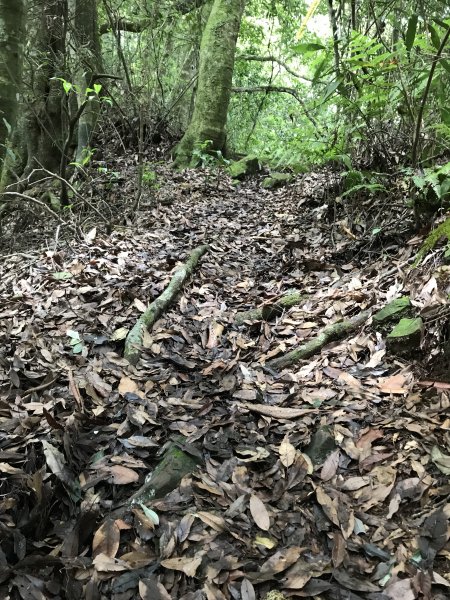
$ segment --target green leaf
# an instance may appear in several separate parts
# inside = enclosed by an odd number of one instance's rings
[[[303,54],[320,51],[320,50],[324,50],[326,48],[324,45],[317,43],[300,43],[295,45],[291,48],[295,53],[299,54]]]
[[[436,50],[438,50],[440,46],[440,39],[439,35],[434,27],[430,24],[428,24],[428,28],[430,33],[432,43]]]
[[[441,112],[441,118],[443,122],[445,125],[450,126],[450,111],[448,108],[441,106],[440,110]]]
[[[339,77],[338,79],[329,83],[321,99],[321,103],[325,103],[334,93],[340,85],[341,84],[341,80]]]
[[[319,64],[316,70],[313,75],[313,84],[317,83],[325,68],[327,63],[327,58],[324,58]]]
[[[74,339],[78,341],[80,340],[80,336],[79,333],[73,330],[67,330],[66,335],[72,339]]]
[[[6,148],[6,155],[10,157],[13,162],[15,162],[17,157],[16,158],[16,154],[13,151],[8,145]]]
[[[159,525],[159,518],[156,512],[155,512],[147,507],[143,504],[139,502],[139,505],[143,511],[146,516],[156,525]]]
[[[408,52],[409,53],[414,43],[415,38],[417,30],[418,18],[418,14],[413,14],[408,21],[408,25],[405,40],[405,45]]]
[[[2,119],[5,126],[7,130],[8,134],[9,137],[11,134],[12,129],[10,123],[3,117]]]
[[[73,276],[73,274],[69,272],[61,271],[63,272],[54,272],[52,275],[55,280],[67,280],[72,278]]]
[[[102,88],[102,85],[97,83],[93,85],[94,89],[94,91],[98,96]]]
[[[450,73],[450,63],[446,60],[441,58],[440,63],[445,70],[449,73]]]
[[[66,94],[68,94],[71,90],[73,88],[73,84],[65,80],[62,80],[63,88]]]

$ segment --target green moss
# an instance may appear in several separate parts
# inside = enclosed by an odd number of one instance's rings
[[[381,324],[394,318],[399,316],[399,314],[403,313],[409,309],[411,305],[410,298],[407,296],[403,296],[394,300],[388,304],[374,315],[373,319],[376,323]]]
[[[420,248],[414,263],[413,266],[416,267],[427,253],[432,250],[439,240],[444,237],[450,242],[450,217],[449,217],[435,229],[430,233]]]
[[[293,178],[292,174],[286,173],[282,173],[274,172],[268,177],[264,179],[262,183],[262,187],[266,189],[270,189],[280,187],[290,182]]]
[[[250,155],[245,157],[238,161],[234,162],[228,167],[228,171],[230,175],[233,179],[243,179],[245,176],[252,175],[258,172],[260,167],[258,158],[254,155]]]

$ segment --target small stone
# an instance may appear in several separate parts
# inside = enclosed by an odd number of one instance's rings
[[[293,174],[285,173],[273,172],[270,176],[264,179],[261,184],[263,188],[267,189],[271,189],[283,186],[290,182],[293,178]]]
[[[387,349],[394,354],[405,355],[418,350],[421,344],[423,329],[423,319],[419,317],[414,319],[404,318],[398,323],[387,337],[386,344]]]
[[[247,176],[256,174],[261,169],[260,165],[259,160],[255,155],[250,155],[245,157],[238,161],[231,163],[228,167],[228,172],[233,179],[239,180],[243,179]]]
[[[335,438],[332,436],[330,428],[326,426],[323,426],[318,429],[311,438],[311,441],[304,451],[310,458],[314,465],[322,464],[330,453],[331,454],[336,448]]]
[[[373,317],[373,321],[378,324],[382,324],[387,322],[392,319],[400,316],[406,312],[411,306],[411,304],[409,296],[403,296],[392,301],[376,313]]]

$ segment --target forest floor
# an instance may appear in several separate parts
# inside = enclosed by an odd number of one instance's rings
[[[119,177],[111,186],[104,175],[95,184],[89,201],[112,222],[111,233],[89,209],[80,217],[85,236],[66,242],[51,218],[11,235],[3,249],[0,289],[0,598],[32,599],[194,600],[308,598],[323,600],[401,600],[450,598],[450,552],[448,528],[450,513],[450,404],[445,377],[432,376],[430,366],[438,355],[439,317],[448,285],[445,269],[436,271],[436,255],[418,270],[408,268],[423,239],[413,235],[401,200],[336,199],[332,173],[309,174],[278,190],[263,190],[257,177],[236,187],[225,174],[199,170],[178,174],[160,164],[156,186],[146,190],[134,221],[130,209],[133,199],[133,178]],[[409,293],[416,311],[428,319],[421,353],[403,358],[386,353],[385,335],[375,331],[369,316],[364,325],[305,360],[280,371],[265,367],[266,362],[312,339],[328,324],[367,310],[374,312],[403,293]],[[142,358],[134,368],[123,357],[124,336],[145,308],[166,288],[176,267],[202,243],[210,247],[180,295],[144,338]],[[166,443],[178,434],[185,438],[183,449],[200,463],[173,491],[148,503],[150,510],[125,504],[160,461]],[[236,324],[236,313],[270,303],[294,288],[305,295],[301,303],[270,319]]]

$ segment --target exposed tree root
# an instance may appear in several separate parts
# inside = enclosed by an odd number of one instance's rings
[[[191,276],[199,260],[207,251],[209,247],[206,245],[202,245],[193,250],[185,264],[179,267],[174,274],[168,286],[160,296],[150,304],[146,311],[141,315],[127,336],[125,344],[124,356],[131,364],[136,364],[140,356],[141,352],[140,348],[142,344],[143,336],[145,330],[150,328],[169,306],[173,301],[182,288],[187,279]]]
[[[235,324],[240,325],[246,321],[269,320],[280,315],[286,309],[298,304],[306,299],[307,295],[303,295],[296,291],[291,291],[275,301],[272,301],[254,309],[237,313],[235,317]]]
[[[300,360],[305,359],[310,357],[322,349],[327,343],[342,338],[347,334],[355,330],[367,320],[372,312],[364,311],[349,319],[337,322],[327,326],[315,337],[303,345],[279,357],[267,362],[266,366],[272,369],[281,369],[292,365],[296,363]]]

